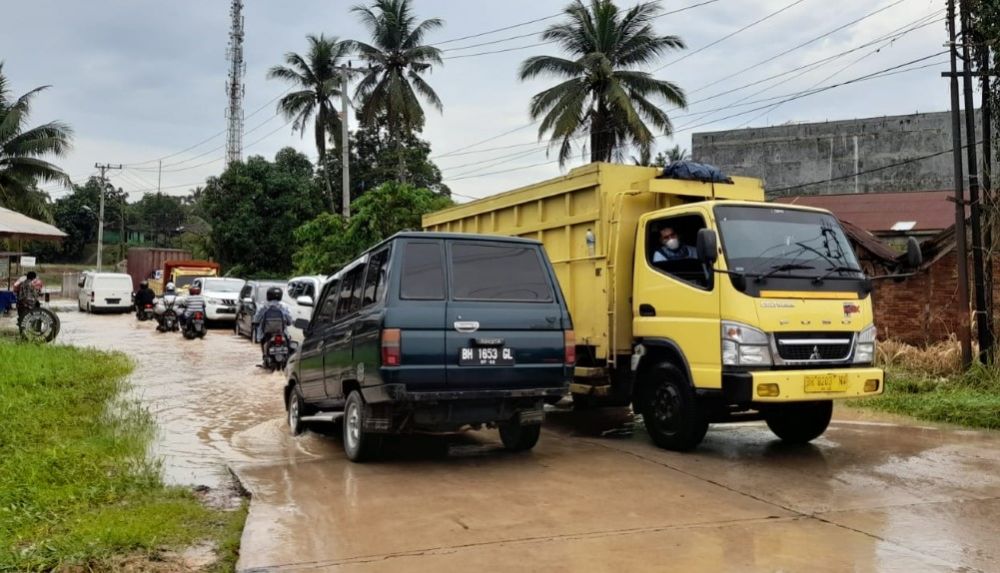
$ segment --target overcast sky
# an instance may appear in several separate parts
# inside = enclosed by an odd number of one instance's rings
[[[111,179],[135,198],[157,186],[157,159],[163,158],[163,191],[181,195],[223,169],[229,4],[226,0],[89,0],[33,0],[5,3],[0,58],[16,95],[45,83],[53,87],[36,98],[32,124],[59,118],[75,129],[74,149],[60,164],[76,180],[86,180],[97,161],[129,165]],[[784,103],[779,97],[850,80],[939,53],[946,38],[942,0],[720,0],[657,19],[659,32],[679,35],[689,48],[666,56],[655,75],[678,83],[689,95],[689,110],[671,110],[677,134],[657,139],[661,150],[677,144],[690,149],[691,133],[754,126],[945,110],[948,104],[948,83],[939,76],[945,64],[854,83]],[[557,20],[550,19],[467,40],[451,40],[558,14],[566,0],[413,0],[419,17],[442,17],[446,26],[427,39],[442,46],[448,59],[427,78],[444,102],[443,115],[429,109],[425,137],[457,200],[488,195],[562,173],[554,155],[547,155],[528,114],[529,97],[556,82],[547,78],[521,84],[515,77],[519,64],[530,55],[560,53],[553,45],[528,47],[541,41],[533,35]],[[265,77],[267,68],[281,62],[285,51],[306,51],[305,35],[311,33],[366,40],[365,32],[348,9],[356,0],[246,1],[246,82],[244,155],[261,154],[269,157],[288,144],[315,158],[312,136],[299,137],[275,112],[274,101],[287,87]],[[663,10],[677,10],[706,0],[662,0]],[[887,9],[814,42],[798,46],[882,8]],[[903,67],[900,71],[945,61],[942,55]],[[744,30],[739,30],[784,8],[788,9]],[[460,58],[453,57],[497,50],[510,51]]]

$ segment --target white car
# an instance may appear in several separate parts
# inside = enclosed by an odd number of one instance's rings
[[[300,297],[308,297],[314,302],[327,278],[327,277],[319,275],[307,276],[294,277],[288,281],[285,294],[283,300],[289,308],[294,320],[304,319],[307,321],[311,320],[314,308],[312,304],[306,305],[299,302]]]
[[[130,275],[122,273],[105,273],[87,272],[78,296],[78,306],[81,311],[91,312],[104,311],[125,313],[131,311],[132,305],[133,282]]]
[[[193,280],[192,286],[198,285],[201,289],[201,295],[204,299],[206,308],[205,316],[208,321],[235,321],[239,302],[239,293],[246,283],[244,279],[213,277],[203,277]]]

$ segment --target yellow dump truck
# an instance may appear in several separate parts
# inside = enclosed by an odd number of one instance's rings
[[[830,422],[833,400],[876,395],[883,391],[884,371],[873,366],[876,339],[869,278],[864,275],[837,218],[822,209],[765,203],[761,180],[733,176],[728,184],[661,178],[659,169],[597,163],[572,170],[565,176],[426,215],[423,220],[425,230],[517,236],[541,240],[554,266],[573,317],[577,347],[573,401],[580,406],[632,403],[658,446],[687,451],[701,442],[710,423],[763,419],[782,440],[804,443],[821,435]]]

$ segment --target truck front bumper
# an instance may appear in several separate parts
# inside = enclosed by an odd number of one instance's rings
[[[727,402],[739,404],[754,402],[775,403],[855,398],[878,395],[883,392],[885,376],[883,369],[871,367],[811,370],[777,370],[742,372],[724,372],[722,376],[722,393]]]

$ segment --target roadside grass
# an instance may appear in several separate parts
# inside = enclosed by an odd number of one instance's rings
[[[113,564],[124,556],[143,555],[154,561],[166,551],[182,549],[200,541],[214,541],[220,557],[215,570],[232,570],[246,510],[224,512],[205,507],[189,489],[164,486],[158,465],[147,460],[146,449],[155,429],[151,416],[136,403],[121,398],[132,365],[124,355],[63,346],[19,344],[0,337],[0,491],[0,571],[36,571],[62,569],[94,571],[114,569]]]
[[[1000,429],[1000,366],[989,366],[977,365],[965,373],[949,373],[949,368],[943,365],[952,363],[950,355],[948,359],[940,362],[930,361],[907,362],[898,360],[895,364],[884,364],[887,368],[887,379],[884,394],[878,397],[855,401],[847,401],[849,405],[910,416],[925,420],[951,423],[971,427],[991,429]]]

